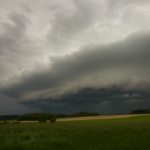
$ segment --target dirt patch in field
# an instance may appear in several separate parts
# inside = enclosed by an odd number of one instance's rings
[[[83,120],[89,120],[104,119],[108,119],[123,118],[133,117],[137,116],[148,115],[150,114],[130,114],[126,115],[115,115],[101,116],[93,116],[83,117],[69,118],[60,118],[56,120],[57,122],[62,121],[68,121]],[[20,121],[21,123],[32,122],[39,122],[37,121]]]

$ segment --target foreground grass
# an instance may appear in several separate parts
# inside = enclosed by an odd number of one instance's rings
[[[10,123],[18,121],[16,120],[5,120]],[[0,121],[0,123],[3,123],[5,121]]]
[[[93,120],[79,121],[57,122],[53,124],[47,123],[43,124],[37,123],[10,124],[0,124],[0,150],[42,150],[46,150],[50,149],[55,150],[97,150],[119,150],[117,149],[126,150],[150,150],[150,116],[138,116],[140,117],[135,117],[120,119]]]

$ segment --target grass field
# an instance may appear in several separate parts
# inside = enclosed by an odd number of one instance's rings
[[[13,122],[17,122],[17,120],[7,120],[7,122],[12,123]],[[0,121],[0,123],[4,123],[4,121]]]
[[[131,117],[129,118],[117,119],[95,120],[79,121],[57,122],[52,124],[50,123],[41,124],[39,123],[33,123],[11,124],[0,124],[0,150],[119,150],[117,149],[124,150],[150,150],[150,115],[147,116]]]

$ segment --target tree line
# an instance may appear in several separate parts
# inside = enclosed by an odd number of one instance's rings
[[[73,117],[86,116],[98,116],[99,114],[100,113],[92,112],[80,112],[80,113],[65,115],[67,114],[57,114],[58,118],[67,117]]]
[[[57,118],[73,117],[84,116],[95,116],[99,115],[99,113],[87,112],[81,112],[79,113],[67,115],[65,114],[56,114],[48,113],[47,116],[48,114],[48,118],[53,115],[57,116]],[[40,115],[42,114],[40,113],[34,113],[30,114],[26,114],[19,116],[20,117],[16,120],[21,121],[25,121],[27,120],[30,121],[28,120],[33,121],[37,121],[38,120]]]
[[[131,111],[131,114],[150,114],[150,109],[138,109],[140,110],[135,110]]]
[[[21,115],[1,115],[0,117],[0,121],[5,120],[15,120]]]
[[[44,113],[40,114],[38,119],[39,123],[46,123],[47,121],[48,119],[50,123],[52,123],[56,122],[57,116],[58,115],[50,114],[49,114]]]

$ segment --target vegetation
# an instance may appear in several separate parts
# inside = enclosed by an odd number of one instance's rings
[[[58,115],[49,114],[49,115],[45,113],[44,113],[40,115],[38,119],[39,122],[42,123],[46,123],[46,122],[49,118],[50,123],[52,123],[56,122],[57,116]]]
[[[8,123],[10,123],[6,121],[8,120],[4,120],[3,122],[4,124]]]
[[[46,123],[46,122],[48,119],[48,115],[45,113],[42,114],[41,113],[38,119],[39,122],[42,123]]]
[[[83,150],[119,150],[117,149],[126,150],[149,150],[150,144],[150,116],[131,117],[130,118],[118,119],[95,120],[79,121],[57,122],[54,124],[44,123],[46,124],[35,123],[5,124],[0,124],[0,149],[3,150],[35,150],[33,149],[40,150],[46,149],[59,150],[78,150],[76,149]]]
[[[150,114],[150,109],[142,109],[138,110],[135,110],[131,111],[131,114]]]
[[[52,123],[56,122],[57,116],[58,115],[53,115],[51,119],[50,118],[50,123]]]
[[[98,116],[99,114],[100,113],[90,112],[81,112],[79,113],[67,115],[65,114],[57,114],[58,118],[61,118],[64,117],[62,118],[67,117],[73,117],[86,116]]]
[[[16,120],[8,120],[5,122],[12,123],[18,121]],[[4,123],[4,121],[0,121],[0,123]]]
[[[79,113],[67,115],[65,114],[50,114],[52,113],[48,114],[47,113],[49,120],[51,120],[50,117],[51,119],[53,115],[57,115],[57,118],[67,117],[71,117],[86,116],[95,116],[99,115],[99,113],[95,113],[85,112],[81,112]],[[21,116],[18,116],[20,117],[16,120],[21,121],[25,121],[27,120],[30,121],[28,120],[33,121],[37,121],[38,120],[40,115],[42,114],[40,113],[34,113],[32,114],[25,114]]]
[[[54,115],[50,113],[49,115],[48,113],[48,119],[51,120],[54,116]]]
[[[20,116],[18,115],[4,115],[0,116],[0,121],[7,120],[13,120],[18,118]]]
[[[34,113],[32,114],[25,114],[21,116],[16,120],[21,121],[27,121],[25,120],[37,121],[39,117],[41,114],[39,113]]]

